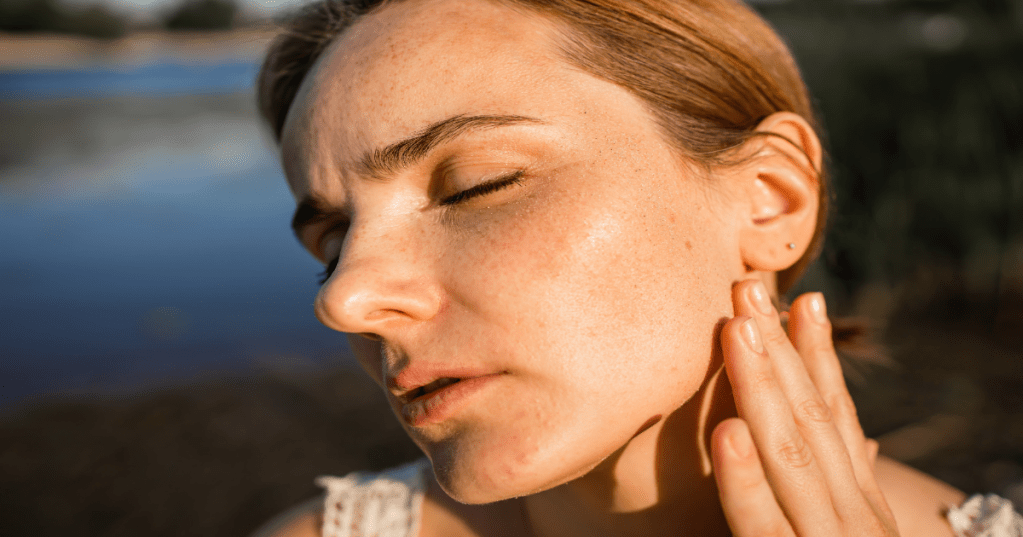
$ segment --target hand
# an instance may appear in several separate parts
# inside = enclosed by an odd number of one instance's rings
[[[874,477],[873,464],[877,445],[864,438],[833,347],[822,295],[815,293],[800,296],[791,307],[787,335],[762,283],[751,280],[738,283],[732,291],[736,317],[727,322],[721,334],[725,366],[733,391],[739,417],[726,420],[717,426],[712,437],[712,458],[722,506],[734,536],[897,536],[896,523]]]

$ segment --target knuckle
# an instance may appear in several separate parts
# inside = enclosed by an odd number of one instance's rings
[[[773,374],[770,370],[762,370],[754,373],[749,376],[748,381],[751,389],[757,392],[762,392],[775,388],[776,380]]]
[[[796,438],[781,443],[775,450],[776,456],[783,467],[790,469],[797,469],[804,468],[812,464],[814,460],[814,456],[808,444],[802,438],[797,436]]]
[[[760,488],[764,486],[765,480],[762,473],[749,471],[741,477],[737,479],[735,483],[736,489],[747,495],[755,493]]]
[[[891,535],[890,528],[873,512],[867,509],[867,512],[857,512],[851,516],[845,517],[840,515],[841,523],[843,529],[842,533],[849,536],[872,535]]]
[[[854,403],[848,394],[839,393],[829,396],[828,405],[834,415],[849,419],[858,419],[857,410]]]
[[[832,418],[830,407],[821,400],[816,398],[811,398],[795,405],[793,409],[793,415],[798,425],[803,426],[813,426],[818,424],[830,422]]]
[[[768,348],[774,348],[783,347],[786,345],[790,344],[788,337],[784,332],[779,329],[762,329],[764,339]]]

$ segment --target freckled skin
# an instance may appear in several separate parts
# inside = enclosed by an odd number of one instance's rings
[[[733,209],[718,183],[687,168],[667,146],[645,108],[628,91],[568,66],[557,55],[552,26],[543,20],[494,5],[456,0],[393,4],[360,21],[328,50],[302,87],[285,125],[281,151],[289,183],[297,198],[313,194],[346,211],[351,222],[346,235],[313,230],[302,237],[308,248],[325,260],[341,255],[338,268],[317,297],[318,316],[329,326],[346,332],[375,334],[383,342],[351,337],[362,366],[379,382],[405,363],[456,364],[508,372],[443,424],[405,428],[433,462],[439,482],[452,497],[468,503],[488,502],[550,488],[584,473],[624,445],[655,416],[669,415],[698,391],[712,359],[715,324],[732,314],[730,286],[744,274]],[[417,165],[379,181],[359,176],[353,164],[364,152],[398,141],[452,115],[526,115],[544,124],[490,129],[448,141]],[[522,183],[450,208],[431,206],[430,188],[441,162],[454,162],[450,190],[472,186],[474,180],[511,169],[526,171]]]

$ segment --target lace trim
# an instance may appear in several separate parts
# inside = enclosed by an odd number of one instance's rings
[[[428,461],[425,459],[379,473],[356,472],[341,478],[330,476],[317,477],[316,483],[327,490],[325,501],[322,537],[417,537],[420,529],[422,503],[425,492],[425,472],[429,467]],[[975,494],[960,506],[948,508],[947,519],[957,537],[1023,537],[1023,516],[1014,511],[1012,502],[993,494],[985,495]]]
[[[317,484],[326,489],[322,533],[322,537],[416,537],[419,532],[422,504],[425,488],[424,472],[429,466],[425,459],[379,473],[356,472],[343,477],[324,476],[316,479]]]
[[[993,494],[984,496],[977,494],[968,499],[961,507],[948,509],[947,518],[955,533],[956,537],[1023,537],[1023,516],[1013,510],[1012,502]]]

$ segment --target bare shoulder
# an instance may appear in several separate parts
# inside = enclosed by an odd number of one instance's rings
[[[945,513],[950,506],[958,506],[965,500],[965,494],[954,487],[910,467],[885,457],[878,457],[875,470],[878,482],[897,521],[900,533],[905,537],[953,536],[953,533],[945,518]]]
[[[320,537],[320,529],[322,518],[323,497],[319,496],[301,503],[281,513],[260,527],[251,537]]]

